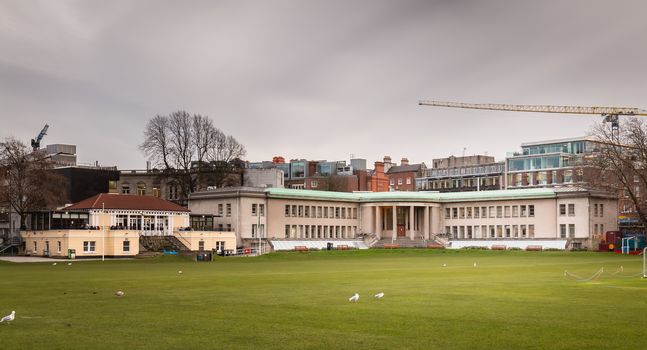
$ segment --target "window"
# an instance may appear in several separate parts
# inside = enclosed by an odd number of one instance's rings
[[[390,179],[390,181],[389,179],[390,185],[394,185],[394,179]]]
[[[61,241],[57,241],[57,252],[59,252],[59,254],[62,250],[62,246]]]
[[[219,204],[218,205],[218,214],[221,218],[223,215],[223,204],[221,203]]]
[[[130,194],[130,185],[122,185],[122,189],[121,193],[124,194]]]
[[[303,217],[303,207],[304,206],[300,205],[298,207],[298,217]]]
[[[489,225],[490,238],[495,238],[496,236],[495,230],[495,226],[493,225]]]
[[[501,206],[497,206],[496,209],[497,216],[495,217],[499,218],[502,218],[503,216],[503,207]]]
[[[406,184],[409,185],[411,184],[411,179],[409,176],[406,180]]]
[[[346,208],[341,208],[341,218],[344,219],[346,218]]]
[[[328,208],[327,206],[322,209],[324,209],[323,212],[323,216],[324,218],[328,218]]]
[[[226,203],[226,216],[229,217],[231,216],[231,203]]]
[[[466,210],[466,217],[467,219],[471,219],[472,217],[472,207],[467,207]]]
[[[339,217],[340,219],[340,209],[339,207],[335,207],[334,210],[334,218],[338,219]]]
[[[575,204],[568,204],[568,216],[575,216]]]
[[[297,207],[296,205],[292,205],[291,208],[291,215],[292,217],[296,217],[297,215]]]
[[[257,204],[253,203],[255,204],[252,204],[251,213],[252,216],[256,216],[257,214]]]
[[[527,215],[527,207],[525,205],[521,205],[520,208],[520,217],[526,217]]]
[[[126,240],[124,240],[122,246],[123,253],[124,252],[130,252],[130,241]]]
[[[205,245],[203,240],[200,240],[198,246],[199,250],[202,251],[204,250]]]
[[[605,233],[604,228],[604,224],[600,224],[599,227],[600,225],[600,233],[603,234]]]
[[[534,217],[535,215],[534,205],[528,205],[528,217]]]
[[[533,238],[534,236],[534,232],[535,230],[534,225],[528,225],[528,234],[530,238]]]
[[[443,233],[451,233],[451,229],[450,226],[445,226],[445,232]]]
[[[603,204],[599,204],[599,216],[602,217],[604,216],[604,206]]]
[[[305,206],[304,211],[304,215],[306,218],[310,217],[310,206]]]
[[[160,187],[156,186],[154,186],[153,189],[153,196],[157,197],[161,197],[161,191]]]
[[[575,236],[575,224],[569,224],[569,236],[570,238],[574,238]]]
[[[264,216],[265,212],[264,214],[264,204],[259,204],[259,210],[260,216]]]
[[[317,218],[321,218],[322,216],[322,208],[323,207],[319,206],[317,208],[317,214],[316,216]]]
[[[285,238],[290,238],[290,225],[285,225]]]
[[[460,209],[459,207],[459,217],[460,219],[464,219],[465,217],[465,208],[461,207]]]
[[[83,251],[86,253],[94,253],[95,251],[96,242],[94,241],[84,241],[83,244]]]
[[[524,225],[519,226],[521,227],[521,237],[527,237],[527,227],[528,226]]]
[[[514,238],[518,238],[519,236],[519,227],[518,225],[514,225],[513,228],[513,236]]]
[[[519,208],[516,204],[515,206],[512,206],[512,217],[516,218],[517,217],[519,216]]]
[[[168,188],[168,199],[173,200],[177,200],[178,198],[178,193],[177,186],[175,185],[170,185]]]
[[[487,207],[481,207],[481,217],[483,218],[487,218]]]
[[[474,210],[474,218],[477,219],[480,217],[479,207],[475,207]]]
[[[560,238],[566,238],[566,224],[560,224]]]
[[[451,208],[445,208],[445,219],[450,219],[451,217]]]
[[[509,218],[511,215],[511,211],[510,206],[505,206],[504,209],[504,217]]]
[[[318,186],[318,181],[314,180],[312,181],[311,182],[311,188],[317,188]]]
[[[37,250],[37,243],[35,240],[33,243],[33,251],[36,252],[37,252],[38,248]]]
[[[146,185],[144,183],[141,183],[137,184],[137,194],[138,196],[142,196],[146,195]]]
[[[495,216],[495,208],[494,206],[490,206],[489,209],[489,215],[487,215],[491,218],[494,218]]]
[[[561,216],[565,216],[566,214],[566,204],[560,204],[559,207],[559,215]]]
[[[598,204],[596,204],[598,203],[594,204],[594,217],[597,217],[598,215]]]
[[[398,178],[398,182],[397,180],[398,184],[398,185],[402,185],[403,181],[402,183],[402,178]]]
[[[565,170],[564,173],[564,183],[572,183],[573,181],[572,170]]]

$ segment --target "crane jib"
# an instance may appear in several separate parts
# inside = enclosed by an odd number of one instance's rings
[[[483,104],[440,101],[434,101],[420,100],[419,105],[456,108],[461,108],[487,110],[514,111],[523,112],[554,113],[579,114],[612,115],[637,116],[647,116],[647,110],[635,108],[619,107],[598,107],[576,106],[531,105],[501,104]]]

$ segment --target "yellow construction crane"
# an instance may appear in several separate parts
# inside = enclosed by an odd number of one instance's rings
[[[618,141],[619,129],[619,116],[647,116],[647,110],[635,108],[619,107],[596,107],[574,106],[531,105],[499,104],[483,104],[424,100],[420,100],[419,105],[456,108],[487,110],[512,111],[525,112],[553,113],[572,114],[577,114],[600,115],[604,117],[604,122],[611,123],[612,133]]]

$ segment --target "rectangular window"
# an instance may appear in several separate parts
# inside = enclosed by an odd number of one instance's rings
[[[518,238],[519,236],[519,226],[517,225],[513,225],[513,236],[514,238]]]
[[[296,217],[297,215],[297,205],[292,205],[291,208],[291,215],[292,217]]]
[[[560,224],[560,238],[566,238],[566,224]]]
[[[487,207],[481,207],[481,216],[482,218],[486,218],[488,217],[487,214]]]
[[[304,206],[300,205],[298,207],[298,217],[303,217],[303,207]]]
[[[285,205],[285,217],[289,217],[290,215],[290,205]]]
[[[490,238],[495,238],[496,236],[495,226],[493,225],[489,225]]]
[[[575,224],[569,224],[569,236],[570,238],[574,238],[575,236]]]
[[[451,208],[445,208],[445,219],[450,219],[451,217]]]
[[[502,206],[497,206],[496,209],[497,216],[495,217],[499,218],[502,218],[503,216],[503,210]]]
[[[57,241],[57,252],[59,252],[59,254],[62,250],[62,246],[61,241]]]
[[[599,204],[599,217],[603,217],[604,215],[604,206],[603,204]]]
[[[445,232],[446,234],[451,233],[451,231],[450,226],[445,226]]]
[[[480,226],[476,225],[478,226],[474,226],[473,230],[474,234],[474,238],[480,238]]]
[[[130,194],[130,186],[128,185],[122,185],[122,194]]]
[[[304,215],[307,219],[308,218],[310,217],[309,213],[310,215],[310,206],[305,206],[304,211]]]
[[[575,216],[575,204],[568,204],[568,216]]]
[[[600,226],[600,232],[601,234],[605,234],[604,228],[604,224],[603,224],[598,225]]]
[[[511,226],[509,225],[505,225],[504,229],[505,233],[505,237],[508,238],[512,237],[511,236]]]
[[[456,226],[452,226],[453,235],[451,236],[454,238],[459,238],[458,235],[458,227]]]
[[[472,239],[473,237],[472,226],[467,226],[467,237],[468,239]]]
[[[290,238],[290,225],[285,225],[285,238]]]
[[[229,217],[231,216],[232,206],[231,208],[231,203],[226,203],[226,216]]]
[[[502,238],[503,236],[503,229],[502,225],[498,225],[496,226],[497,230],[497,236],[498,238]]]
[[[338,219],[339,217],[340,219],[340,209],[339,207],[335,207],[334,210],[334,218]]]
[[[510,206],[505,206],[504,209],[504,216],[505,218],[509,218],[511,215],[511,210]]]
[[[317,208],[317,218],[321,218],[322,216],[322,208],[323,207],[319,206]]]
[[[459,217],[460,219],[464,219],[465,217],[465,209],[466,208],[463,207],[459,208]]]
[[[95,252],[96,242],[94,241],[84,241],[83,244],[83,251],[86,253],[93,253]]]
[[[515,206],[512,206],[512,217],[515,218],[519,216],[519,207],[517,205],[513,205]]]
[[[264,216],[265,212],[264,208],[264,204],[259,204],[259,210],[260,216]]]
[[[527,215],[527,207],[525,205],[521,205],[520,208],[520,217],[526,217]]]
[[[122,248],[123,252],[130,252],[130,241],[126,240],[124,241],[123,242],[123,246]]]
[[[534,217],[535,215],[534,205],[528,205],[528,217]]]
[[[346,218],[346,208],[341,208],[341,218],[344,219]]]
[[[257,204],[252,204],[251,213],[252,216],[256,216],[257,214]]]
[[[452,208],[452,219],[457,219],[458,217],[458,208]]]
[[[528,226],[524,225],[519,226],[521,227],[521,237],[523,238],[527,237],[527,227]]]
[[[530,238],[534,238],[534,236],[535,230],[534,225],[528,225],[528,235]]]
[[[398,182],[397,180],[398,184],[398,185],[402,185],[402,178],[398,178]]]
[[[565,216],[566,214],[566,204],[560,204],[559,207],[559,215],[561,216]]]
[[[490,206],[489,209],[489,217],[491,218],[495,218],[495,208],[494,206]]]
[[[466,210],[466,217],[467,219],[471,219],[472,217],[472,207],[467,207]]]
[[[596,204],[598,203],[594,204],[594,215],[592,216],[597,217],[598,215],[598,204]]]
[[[479,207],[474,207],[474,218],[476,219],[480,218],[480,212]]]
[[[326,206],[327,207],[323,207],[323,216],[324,218],[328,218],[328,207]]]
[[[223,204],[221,203],[219,204],[218,205],[218,214],[221,218],[223,215]]]

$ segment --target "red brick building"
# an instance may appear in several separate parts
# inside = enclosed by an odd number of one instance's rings
[[[406,158],[402,158],[400,166],[391,166],[388,170],[386,174],[389,180],[389,188],[396,191],[416,191],[416,178],[421,176],[425,173],[426,167],[424,163],[416,164],[409,164],[408,159]]]

